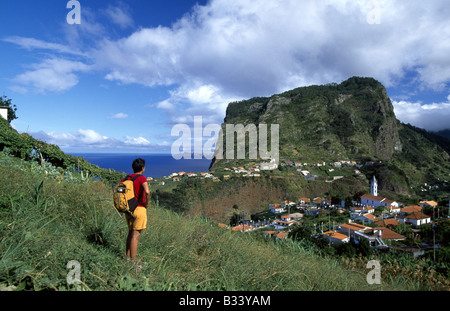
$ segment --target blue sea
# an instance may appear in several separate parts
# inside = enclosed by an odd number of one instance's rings
[[[89,162],[105,169],[111,169],[129,174],[134,173],[131,166],[134,159],[141,158],[146,161],[146,170],[144,174],[147,177],[151,177],[156,178],[170,175],[171,173],[183,171],[187,173],[193,172],[207,172],[212,161],[206,158],[198,159],[185,159],[175,160],[171,154],[132,154],[110,153],[72,153],[73,156],[80,156]]]

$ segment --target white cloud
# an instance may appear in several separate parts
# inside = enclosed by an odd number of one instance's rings
[[[24,89],[22,90],[29,89],[40,93],[53,92],[63,92],[75,86],[79,81],[75,72],[86,72],[92,69],[91,67],[83,63],[76,61],[72,61],[59,58],[53,58],[43,61],[42,63],[30,65],[31,69],[23,73],[16,76],[13,81],[20,84],[18,87]]]
[[[128,118],[128,114],[122,113],[118,113],[111,115],[110,118],[113,119],[124,119]]]
[[[240,99],[227,94],[212,84],[202,84],[199,82],[191,81],[169,92],[170,94],[169,98],[156,104],[157,108],[165,110],[171,117],[171,122],[173,123],[192,124],[194,116],[202,116],[205,124],[221,124],[223,120],[228,103]]]
[[[54,52],[68,54],[81,55],[85,56],[87,55],[78,50],[80,49],[75,48],[62,44],[57,43],[47,42],[33,38],[16,36],[7,37],[2,39],[3,41],[16,44],[25,49],[30,50],[39,49],[50,50]]]
[[[135,146],[148,146],[150,145],[150,141],[142,137],[135,138],[127,136],[125,140],[125,144]]]
[[[448,20],[450,8],[445,0],[419,1],[366,0],[316,1],[282,0],[276,1],[214,0],[205,5],[196,7],[171,27],[141,28],[125,39],[102,41],[93,55],[98,65],[107,72],[106,79],[123,83],[136,83],[152,87],[157,85],[176,86],[170,98],[157,104],[162,108],[173,114],[173,109],[180,98],[190,105],[187,110],[196,111],[201,107],[216,111],[217,116],[223,113],[227,102],[217,103],[221,100],[267,95],[304,85],[339,82],[354,75],[375,77],[386,86],[396,85],[410,71],[416,72],[420,86],[431,88],[441,88],[450,81],[450,24]],[[370,24],[367,17],[379,8],[380,24]],[[375,1],[380,7],[371,6]]]
[[[394,108],[397,118],[404,123],[409,123],[418,127],[433,131],[437,131],[450,128],[450,94],[447,98],[447,102],[426,104],[419,102],[397,101],[393,101]]]
[[[42,131],[33,133],[30,134],[37,139],[39,139],[51,144],[55,144],[59,146],[63,149],[86,149],[86,148],[98,150],[140,150],[144,148],[150,150],[156,147],[166,146],[165,142],[161,144],[152,144],[144,137],[133,137],[127,136],[122,140],[105,136],[92,129],[80,129],[75,132],[60,133],[52,132],[47,133]]]
[[[123,3],[119,3],[118,6],[114,6],[110,5],[104,10],[104,14],[115,24],[116,24],[122,28],[128,28],[133,26],[134,22],[132,17],[130,13],[129,7],[127,6]]]

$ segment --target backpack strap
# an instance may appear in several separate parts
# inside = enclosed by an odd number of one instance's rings
[[[139,174],[137,175],[132,178],[131,177],[131,181],[133,181],[134,182],[138,177],[143,176]],[[127,177],[127,178],[131,176],[130,175],[128,176]]]

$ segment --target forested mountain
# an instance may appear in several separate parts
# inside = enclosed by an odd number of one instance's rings
[[[442,183],[449,178],[450,168],[449,161],[450,141],[440,136],[401,122],[396,118],[392,103],[384,86],[373,78],[353,77],[339,84],[316,85],[298,88],[268,97],[258,97],[229,104],[223,126],[225,134],[225,124],[268,124],[279,124],[279,138],[280,159],[285,159],[302,162],[352,160],[362,163],[374,161],[375,165],[369,173],[377,175],[383,189],[404,194],[417,191],[423,183],[431,184]],[[238,163],[239,161],[227,160],[225,156],[220,161],[217,154],[212,163],[212,169]]]

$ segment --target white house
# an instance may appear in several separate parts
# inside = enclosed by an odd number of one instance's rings
[[[356,213],[359,214],[370,213],[374,213],[375,209],[371,206],[356,207],[354,206],[352,207],[350,207],[350,212]]]
[[[281,207],[285,208],[292,207],[296,205],[296,203],[291,201],[286,200],[286,201],[281,202]]]
[[[346,223],[348,224],[343,224],[339,225],[338,230],[338,232],[349,236],[356,236],[354,235],[358,232],[362,232],[365,230],[369,229],[371,228],[364,225],[362,225],[355,223]]]
[[[386,209],[390,212],[388,213],[395,214],[399,214],[400,212],[400,207],[392,205],[388,205],[387,207],[386,205]]]
[[[8,108],[4,107],[0,107],[0,116],[4,118],[6,121],[8,117],[7,118],[8,114]]]
[[[270,163],[261,163],[260,166],[260,170],[274,170],[278,168],[278,164],[277,164],[275,159],[271,159]]]
[[[416,212],[405,216],[398,216],[397,219],[398,220],[402,222],[411,224],[412,225],[417,227],[423,225],[423,224],[427,224],[431,222],[431,217],[420,212]]]
[[[280,205],[282,204],[270,204],[269,207],[270,212],[275,214],[279,214],[285,212],[285,209]]]
[[[375,207],[386,206],[391,205],[397,207],[399,206],[398,202],[390,200],[386,198],[369,194],[364,194],[366,195],[361,196],[361,204],[365,205],[369,205]]]
[[[298,199],[298,204],[303,205],[310,204],[311,202],[312,201],[308,198],[304,197]]]
[[[291,226],[296,223],[294,220],[287,221],[285,220],[276,220],[275,219],[274,224],[275,229],[283,229],[287,227]]]
[[[347,243],[350,241],[350,237],[344,234],[333,231],[328,231],[323,233],[323,236],[330,240],[331,243]]]

